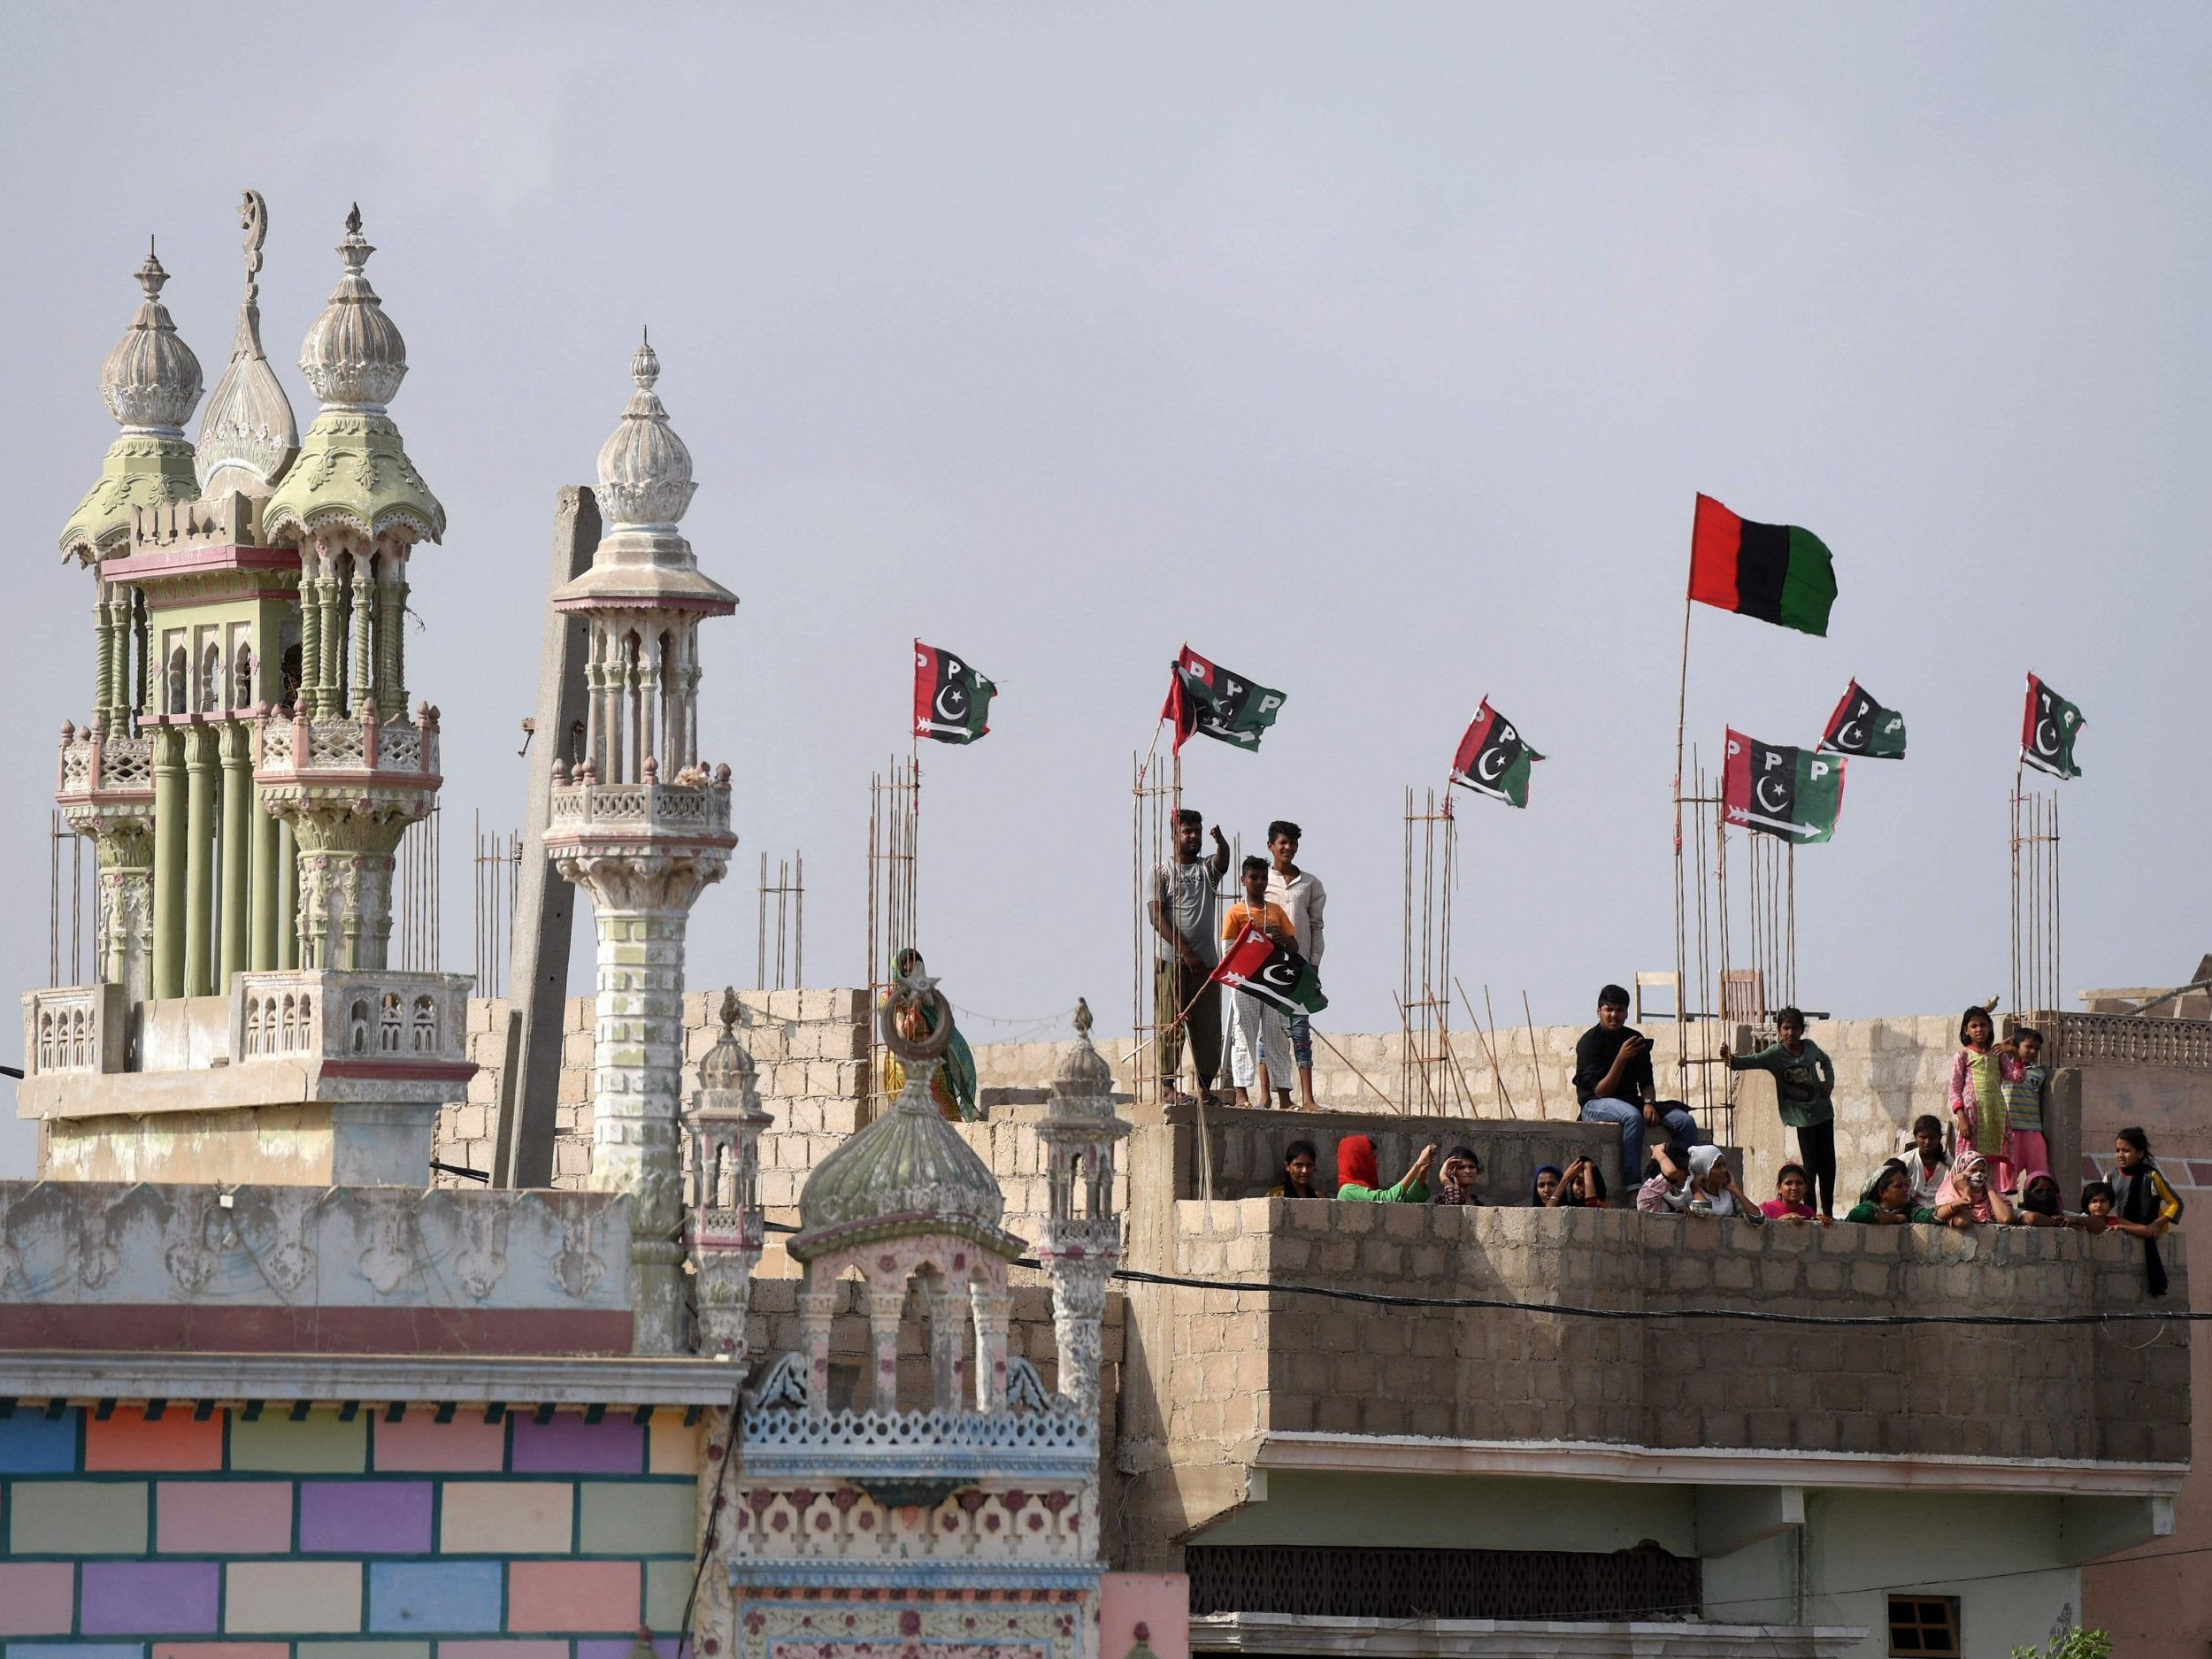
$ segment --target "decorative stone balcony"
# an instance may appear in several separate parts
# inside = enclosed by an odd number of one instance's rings
[[[95,807],[111,801],[150,802],[152,795],[152,740],[146,736],[111,736],[91,725],[81,730],[66,723],[63,726],[57,800],[66,810],[80,806]]]
[[[376,784],[434,789],[441,783],[439,711],[426,703],[419,705],[416,722],[377,720],[373,707],[358,718],[311,719],[300,714],[288,720],[265,711],[257,719],[257,780],[265,786],[285,780],[316,781],[315,773],[339,772],[351,780],[371,773]]]
[[[581,836],[711,838],[731,834],[729,769],[723,765],[712,780],[697,782],[606,784],[590,780],[556,785],[551,796],[551,834],[557,838]]]

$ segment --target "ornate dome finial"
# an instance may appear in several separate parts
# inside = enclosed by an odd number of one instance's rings
[[[1110,1064],[1094,1048],[1090,1034],[1094,1021],[1087,999],[1079,998],[1073,1015],[1075,1040],[1059,1063],[1050,1087],[1051,1101],[1048,1108],[1049,1117],[1112,1117],[1113,1071]]]
[[[723,1090],[745,1094],[757,1086],[757,1066],[737,1037],[736,1029],[741,1005],[733,987],[726,987],[719,1011],[723,1029],[718,1040],[700,1063],[700,1083],[703,1089]]]
[[[611,526],[673,530],[695,494],[690,451],[671,426],[666,411],[654,389],[662,367],[647,334],[631,359],[630,372],[635,386],[618,426],[603,447],[597,461],[598,491]]]
[[[445,512],[406,454],[402,436],[385,409],[408,372],[404,342],[362,271],[374,249],[361,236],[358,204],[347,215],[346,234],[336,248],[346,268],[326,307],[311,327],[303,344],[300,366],[322,404],[294,460],[264,510],[263,534],[273,546],[296,543],[319,522],[345,524],[372,540],[396,527],[414,539],[442,540]]]
[[[101,392],[114,419],[127,430],[167,437],[182,435],[182,426],[198,403],[204,387],[201,365],[193,351],[182,342],[159,296],[169,277],[158,259],[150,236],[148,255],[135,276],[144,296],[127,330],[105,359],[101,374]]]
[[[203,496],[234,489],[265,499],[297,453],[299,442],[296,420],[288,397],[265,355],[259,332],[257,283],[267,224],[265,203],[257,191],[245,190],[240,210],[247,280],[230,360],[209,402],[201,429],[194,465]]]
[[[135,274],[142,296],[131,324],[102,365],[99,381],[103,400],[122,430],[110,448],[97,480],[78,505],[58,537],[64,556],[90,565],[129,543],[134,510],[193,500],[198,493],[191,444],[182,431],[203,394],[200,361],[180,337],[158,296],[168,279],[150,241],[145,262]]]
[[[336,247],[345,269],[326,308],[311,327],[303,346],[300,366],[323,406],[382,413],[408,372],[403,338],[388,316],[363,270],[375,249],[361,234],[361,215],[356,204],[346,218],[346,234]]]

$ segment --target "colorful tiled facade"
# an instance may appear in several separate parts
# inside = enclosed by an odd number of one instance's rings
[[[10,1659],[627,1659],[644,1629],[672,1659],[695,1572],[702,1413],[680,1408],[545,1411],[529,1407],[370,1406],[271,1401],[240,1408],[65,1407],[56,1413],[17,1409],[0,1422],[0,1631]]]

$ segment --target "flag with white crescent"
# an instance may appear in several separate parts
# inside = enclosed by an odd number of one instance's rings
[[[2034,673],[2028,674],[2021,747],[2022,761],[2052,775],[2070,779],[2083,775],[2074,758],[2074,742],[2080,728],[2085,723],[2078,708],[2057,695]]]
[[[1213,981],[1257,996],[1291,1015],[1319,1013],[1329,1005],[1322,993],[1317,970],[1292,946],[1274,943],[1263,931],[1248,925],[1226,947],[1209,977]]]
[[[1818,749],[1867,758],[1902,758],[1906,754],[1906,729],[1902,715],[1880,704],[1854,680],[1832,712]]]
[[[1172,667],[1171,687],[1159,718],[1174,724],[1176,753],[1191,735],[1201,734],[1247,749],[1256,749],[1266,729],[1273,724],[1286,695],[1204,658],[1185,645]]]
[[[1801,844],[1830,841],[1839,814],[1845,778],[1845,759],[1795,747],[1767,744],[1731,729],[1725,734],[1724,783],[1724,818],[1727,823]]]
[[[953,744],[970,744],[988,733],[988,708],[996,689],[994,682],[952,653],[915,641],[914,736]]]
[[[1493,710],[1484,697],[1472,721],[1460,741],[1451,765],[1450,780],[1470,789],[1502,800],[1517,808],[1525,808],[1532,763],[1545,757],[1527,744],[1513,724]]]

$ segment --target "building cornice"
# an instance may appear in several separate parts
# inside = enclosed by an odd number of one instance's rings
[[[81,1351],[0,1352],[0,1398],[20,1402],[196,1401],[234,1403],[268,1400],[357,1401],[366,1404],[429,1402],[478,1406],[729,1406],[743,1377],[742,1367],[704,1357],[514,1356],[361,1356],[293,1354],[101,1353]]]
[[[1254,1465],[1263,1471],[1509,1477],[1696,1486],[1785,1486],[1807,1487],[2113,1496],[2174,1495],[2190,1470],[2187,1463],[2089,1461],[1724,1448],[1657,1448],[1608,1442],[1492,1440],[1281,1431],[1261,1439]]]

